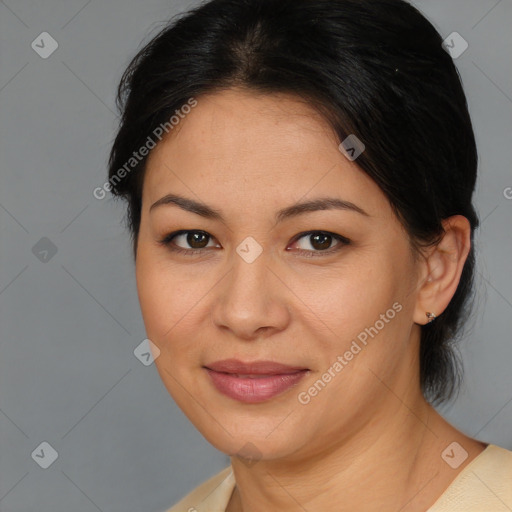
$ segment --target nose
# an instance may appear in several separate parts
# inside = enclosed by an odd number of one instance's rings
[[[234,337],[248,341],[252,341],[269,336],[286,328],[290,321],[289,303],[291,292],[272,268],[263,252],[256,260],[250,263],[235,254],[233,268],[219,284],[213,307],[212,318],[215,325],[220,329],[231,332]]]

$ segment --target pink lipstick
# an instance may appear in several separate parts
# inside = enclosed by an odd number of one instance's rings
[[[247,403],[259,403],[270,399],[284,392],[299,382],[305,376],[309,369],[301,367],[286,365],[269,361],[244,362],[234,359],[228,359],[209,364],[204,367],[208,373],[216,389],[225,395],[236,400]]]

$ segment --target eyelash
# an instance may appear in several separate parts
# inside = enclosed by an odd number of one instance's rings
[[[328,235],[340,243],[332,248],[324,250],[316,250],[316,251],[300,249],[297,252],[307,257],[314,257],[326,255],[329,255],[340,250],[344,245],[348,245],[352,242],[345,237],[328,231],[315,230],[300,233],[295,237],[292,243],[296,242],[302,238],[316,234]],[[159,243],[175,253],[183,254],[191,256],[203,254],[206,248],[198,249],[184,249],[178,246],[172,245],[172,240],[179,235],[191,233],[201,233],[212,239],[214,238],[208,233],[201,230],[178,230],[167,235],[157,243]]]

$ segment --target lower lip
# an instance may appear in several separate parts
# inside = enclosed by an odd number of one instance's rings
[[[225,395],[236,400],[247,403],[259,403],[270,399],[282,393],[297,384],[303,379],[308,370],[301,371],[290,374],[282,374],[251,378],[241,378],[232,374],[217,372],[210,369],[206,368],[216,389]]]

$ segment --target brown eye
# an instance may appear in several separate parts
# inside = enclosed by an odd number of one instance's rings
[[[208,244],[214,238],[204,231],[196,230],[181,230],[176,232],[170,233],[159,242],[173,251],[194,254],[201,253],[203,249],[207,249],[214,246]]]
[[[334,252],[349,244],[350,240],[340,235],[332,233],[320,231],[310,231],[312,232],[303,233],[297,237],[294,244],[298,245],[299,252],[308,256],[320,256],[323,254]]]
[[[321,234],[310,235],[310,243],[315,249],[322,250],[328,249],[332,243],[333,237],[327,234],[319,233]]]
[[[189,232],[186,236],[186,242],[193,248],[204,248],[207,244],[209,237],[206,233],[200,232]]]

